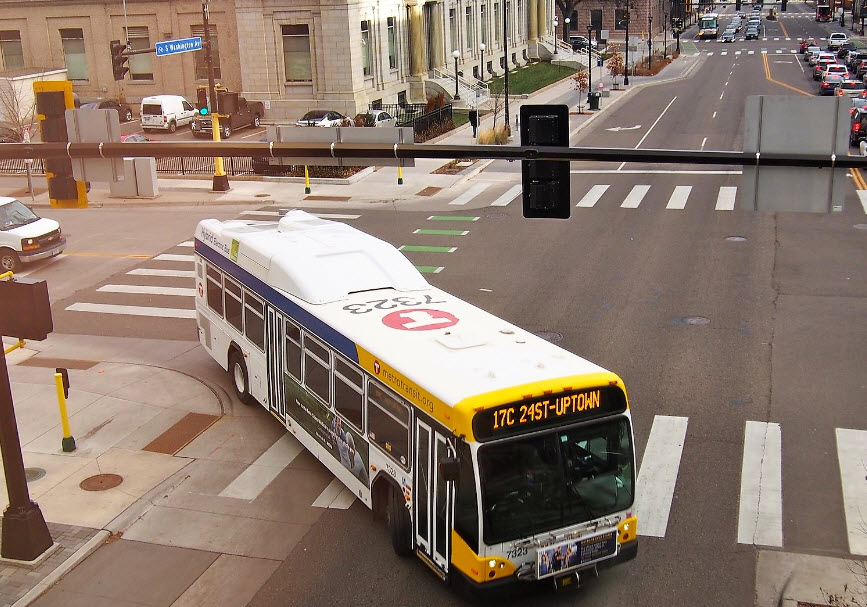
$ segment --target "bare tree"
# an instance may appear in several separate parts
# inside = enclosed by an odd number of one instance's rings
[[[580,71],[575,73],[572,77],[574,83],[575,89],[579,91],[578,108],[579,113],[583,113],[582,104],[584,97],[583,93],[589,89],[589,75],[587,71]]]
[[[28,87],[32,87],[32,79],[16,79],[8,78],[0,78],[0,121],[4,126],[12,131],[13,137],[19,141],[23,140],[24,130],[34,124],[36,115],[35,96]]]
[[[617,78],[624,74],[624,70],[625,66],[623,57],[620,53],[619,45],[613,44],[608,47],[611,55],[607,63],[607,68],[611,76],[613,77],[615,86],[617,85]]]
[[[491,89],[490,91],[493,122],[493,128],[496,129],[497,121],[501,113],[504,109],[504,93],[502,89]]]

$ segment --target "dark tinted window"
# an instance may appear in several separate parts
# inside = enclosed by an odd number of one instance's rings
[[[312,111],[305,114],[302,118],[304,120],[320,119],[325,116],[327,112],[320,110]]]

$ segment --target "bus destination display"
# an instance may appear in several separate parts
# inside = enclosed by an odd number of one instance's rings
[[[581,421],[625,411],[626,405],[623,393],[620,389],[613,387],[599,387],[599,388],[547,395],[501,406],[480,412],[474,417],[473,428],[475,437],[480,440],[511,435],[572,421]]]

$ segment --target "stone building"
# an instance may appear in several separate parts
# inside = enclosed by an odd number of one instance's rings
[[[207,0],[216,79],[230,89],[266,103],[266,120],[280,122],[294,121],[310,108],[333,109],[351,115],[373,104],[424,101],[429,94],[443,89],[430,84],[454,76],[454,52],[458,55],[458,69],[466,81],[502,75],[506,61],[510,70],[549,55],[553,41],[554,0]],[[181,94],[194,101],[197,86],[208,83],[203,50],[159,57],[150,52],[129,57],[129,72],[123,81],[113,80],[109,40],[128,40],[133,51],[153,48],[156,42],[203,35],[202,0],[0,0],[0,70],[65,68],[79,98],[118,97],[131,103],[152,94]]]

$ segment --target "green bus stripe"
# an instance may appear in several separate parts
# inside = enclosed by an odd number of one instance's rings
[[[434,215],[427,218],[431,221],[450,221],[471,222],[476,221],[480,218],[477,216],[446,216]]]
[[[401,245],[398,250],[412,252],[425,252],[448,253],[454,252],[457,247],[441,246],[433,246],[411,245]]]
[[[463,236],[468,234],[469,232],[465,230],[449,230],[427,229],[417,229],[412,233],[416,234],[429,235],[456,236]]]

